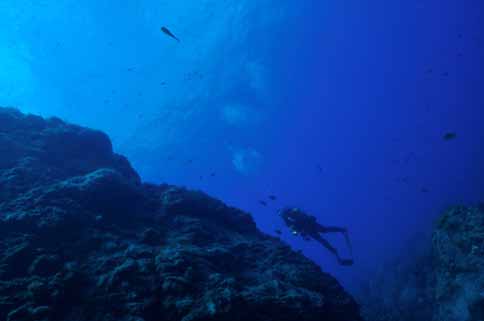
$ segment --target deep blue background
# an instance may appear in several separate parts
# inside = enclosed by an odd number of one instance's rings
[[[304,252],[353,289],[367,273],[398,253],[404,244],[417,233],[430,230],[433,219],[448,206],[457,203],[472,203],[484,199],[484,13],[482,0],[416,1],[314,1],[236,0],[125,1],[122,6],[113,0],[86,1],[45,1],[34,4],[25,0],[4,0],[0,7],[0,105],[14,105],[27,112],[59,116],[76,123],[105,130],[113,139],[115,149],[130,158],[145,180],[178,184],[205,191],[253,214],[260,228],[272,235],[277,228],[283,229],[283,239]],[[316,244],[303,242],[289,234],[276,214],[276,209],[286,205],[302,207],[318,217],[323,224],[348,226],[354,244],[356,264],[350,268],[339,267],[331,256]],[[168,26],[182,41],[179,45],[161,33],[160,26]],[[258,202],[272,193],[279,198],[265,207]],[[457,132],[456,140],[443,141],[445,132]],[[330,238],[344,250],[341,238]]]

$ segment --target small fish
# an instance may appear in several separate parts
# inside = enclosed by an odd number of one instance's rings
[[[405,157],[404,164],[408,164],[411,160],[412,158],[416,158],[414,157],[416,156],[414,152],[411,152]]]
[[[161,31],[167,35],[168,36],[174,39],[178,42],[180,42],[180,40],[167,28],[163,26],[162,28],[161,26]]]
[[[277,200],[277,197],[274,195],[269,195],[268,198],[273,201]]]
[[[421,189],[422,194],[423,193],[427,193],[430,192],[429,189],[428,189],[424,187],[422,188]]]
[[[282,231],[280,229],[276,229],[275,232],[277,235],[282,235]]]
[[[262,200],[259,200],[259,204],[261,204],[263,206],[267,206],[268,205],[266,201]]]
[[[453,132],[450,132],[446,133],[443,137],[443,138],[445,141],[449,141],[455,139],[457,136],[457,134]]]
[[[405,176],[404,177],[400,177],[396,178],[396,181],[400,183],[407,184],[408,184],[409,180],[409,177]]]
[[[216,173],[214,172],[213,171],[210,175],[211,177],[215,177]]]

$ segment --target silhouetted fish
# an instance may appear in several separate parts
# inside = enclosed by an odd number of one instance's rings
[[[167,28],[163,26],[162,28],[161,26],[161,31],[167,35],[168,36],[174,39],[178,42],[180,42],[180,40]]]
[[[409,180],[409,177],[405,176],[404,177],[400,177],[396,178],[396,181],[400,183],[407,184],[408,184]]]
[[[263,206],[267,206],[268,205],[267,202],[263,201],[264,200],[259,200],[259,204],[261,204]]]
[[[281,235],[282,233],[282,231],[280,229],[276,229],[275,232],[277,235]]]
[[[414,152],[410,152],[405,158],[404,163],[407,164],[411,161],[412,158],[416,158],[416,154]]]
[[[269,195],[268,198],[273,201],[277,200],[277,197],[274,195]]]
[[[443,138],[444,140],[449,141],[455,139],[457,136],[457,134],[453,132],[449,132],[447,133],[443,136]]]

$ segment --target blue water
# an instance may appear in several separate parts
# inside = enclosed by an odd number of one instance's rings
[[[93,0],[1,0],[0,8],[0,105],[17,107],[25,112],[60,117],[72,122],[106,131],[112,138],[115,150],[128,156],[145,181],[172,183],[202,190],[252,213],[262,231],[273,234],[275,229],[283,229],[283,239],[312,258],[351,289],[370,271],[398,252],[414,234],[431,229],[433,219],[450,204],[476,202],[484,199],[484,4],[478,0],[337,1],[239,0],[129,1]],[[332,256],[315,243],[307,243],[290,234],[275,211],[285,205],[298,206],[315,215],[322,224],[348,226],[354,246],[356,264],[352,267],[339,267]],[[167,26],[182,42],[177,42],[160,31],[161,26]],[[344,241],[336,236],[330,238],[345,254]],[[444,141],[443,134],[455,131],[457,139]],[[275,202],[266,199],[272,193],[278,197]],[[266,208],[258,200],[266,200]]]

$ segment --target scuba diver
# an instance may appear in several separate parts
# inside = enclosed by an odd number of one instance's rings
[[[354,261],[353,259],[342,259],[339,254],[336,248],[331,245],[328,241],[321,236],[322,233],[342,233],[344,236],[352,258],[353,257],[352,248],[349,238],[347,228],[323,226],[317,222],[316,217],[307,214],[298,208],[284,208],[279,211],[279,214],[286,224],[291,230],[294,235],[300,235],[304,240],[308,241],[312,239],[318,242],[335,255],[340,265],[348,266],[353,265]]]

